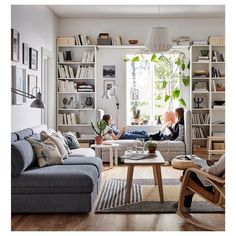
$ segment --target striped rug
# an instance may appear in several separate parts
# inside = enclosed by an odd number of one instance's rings
[[[163,179],[164,200],[165,200],[163,204],[160,203],[159,198],[159,194],[158,187],[154,185],[153,179],[134,179],[133,181],[131,193],[130,203],[125,203],[126,180],[122,179],[112,179],[110,180],[106,180],[104,184],[98,200],[97,205],[95,209],[95,213],[175,213],[177,208],[174,208],[173,203],[177,201],[179,196],[180,188],[179,180],[175,179]],[[222,208],[214,206],[196,195],[195,194],[191,208],[191,213],[220,213],[225,211]]]

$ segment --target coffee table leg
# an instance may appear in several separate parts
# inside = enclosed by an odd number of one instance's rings
[[[118,147],[116,147],[114,148],[115,154],[115,165],[118,165]]]
[[[157,179],[156,181],[158,182],[158,186],[160,198],[160,202],[163,203],[164,203],[163,189],[162,182],[161,168],[160,165],[155,165],[156,167],[156,173]]]
[[[157,177],[156,167],[154,164],[153,169],[154,183],[156,186],[158,184]]]
[[[125,203],[129,203],[130,201],[130,196],[132,184],[133,172],[134,166],[132,165],[128,165],[127,179],[126,192],[125,199]]]
[[[110,154],[110,168],[113,168],[113,148],[111,148],[113,147],[109,148]]]

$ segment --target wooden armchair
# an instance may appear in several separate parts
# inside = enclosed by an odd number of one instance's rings
[[[212,228],[212,226],[204,224],[205,222],[204,223],[195,219],[191,215],[184,212],[184,200],[186,195],[191,195],[189,194],[195,193],[199,195],[206,200],[214,204],[223,208],[225,207],[225,179],[223,178],[217,177],[196,168],[190,168],[186,170],[185,175],[181,177],[182,184],[180,192],[177,214],[181,216],[184,220],[190,223],[199,227],[211,230],[223,230],[225,229],[217,228]],[[191,173],[194,173],[200,175],[205,178],[212,184],[213,188],[213,192],[209,192],[203,187],[198,184],[193,180],[190,177]]]

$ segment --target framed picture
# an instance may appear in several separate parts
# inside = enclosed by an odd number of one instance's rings
[[[28,93],[34,95],[36,97],[37,92],[37,87],[38,77],[33,75],[28,75]],[[34,89],[35,87],[36,89]]]
[[[115,78],[115,66],[111,66],[105,65],[103,67],[103,77],[106,78]]]
[[[106,94],[106,91],[110,89],[114,86],[115,86],[115,81],[113,80],[104,80],[104,94]],[[115,95],[115,88],[111,91],[110,95]]]
[[[15,89],[19,90],[26,93],[26,69],[20,68],[22,67],[12,66],[12,88]],[[18,94],[12,92],[12,104],[14,105],[18,105],[24,103],[22,102],[26,102],[26,97],[24,97]]]
[[[19,62],[20,52],[20,36],[19,32],[15,31],[17,30],[11,29],[11,60],[17,62]]]
[[[28,59],[29,55],[28,57],[29,52],[28,49],[28,44],[24,43],[22,43],[22,62],[24,65],[28,65]]]
[[[29,48],[29,68],[34,70],[38,70],[38,51],[32,48]]]

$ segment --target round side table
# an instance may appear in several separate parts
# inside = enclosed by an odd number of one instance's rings
[[[112,144],[93,144],[89,147],[94,148],[95,148],[95,150],[100,148],[103,149],[103,148],[107,149],[105,148],[109,149],[110,153],[110,167],[113,168],[113,149],[115,153],[115,165],[118,165],[118,150],[119,144],[114,144],[114,143]]]

